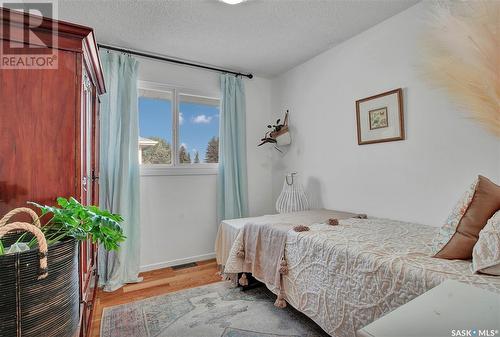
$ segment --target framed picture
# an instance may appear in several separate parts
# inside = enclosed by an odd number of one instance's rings
[[[401,140],[405,140],[404,125],[404,117],[403,106],[402,89],[400,88],[362,99],[356,101],[357,133],[359,145],[393,141]]]

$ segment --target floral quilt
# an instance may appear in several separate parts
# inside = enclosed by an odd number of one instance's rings
[[[432,257],[432,241],[440,228],[379,218],[359,219],[351,219],[339,220],[339,225],[333,226],[322,224],[312,225],[310,231],[300,232],[288,231],[285,249],[285,255],[288,265],[288,274],[283,276],[283,288],[286,300],[291,305],[311,318],[333,337],[354,337],[357,330],[438,285],[446,279],[453,279],[500,294],[500,277],[472,273],[470,261],[437,259]],[[242,264],[236,253],[242,246],[240,234],[233,245],[226,267],[227,272],[238,272]],[[268,286],[271,290],[277,293],[276,287]]]

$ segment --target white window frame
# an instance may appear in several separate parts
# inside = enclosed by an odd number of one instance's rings
[[[179,99],[181,95],[185,95],[195,97],[196,101],[203,102],[213,105],[217,102],[220,102],[220,98],[211,97],[195,90],[177,87],[175,86],[145,81],[138,81],[138,89],[146,91],[168,92],[172,97],[171,103],[172,107],[172,128],[171,151],[172,164],[140,164],[140,170],[141,176],[165,176],[188,175],[215,175],[218,171],[218,163],[194,163],[188,164],[179,162],[178,154],[179,152]]]

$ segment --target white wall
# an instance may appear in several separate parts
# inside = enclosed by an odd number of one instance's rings
[[[367,213],[370,215],[419,222],[431,225],[440,226],[455,202],[477,174],[486,175],[498,183],[500,176],[500,142],[464,114],[459,113],[445,93],[430,86],[422,78],[420,69],[423,56],[420,51],[419,40],[425,29],[425,3],[420,3],[276,78],[272,83],[274,112],[290,109],[292,144],[284,156],[275,155],[273,169],[273,193],[275,198],[280,191],[284,172],[298,171],[310,196],[316,206]],[[356,135],[355,100],[400,87],[403,87],[407,139],[403,141],[358,146]]]
[[[250,216],[256,216],[275,213],[274,202],[272,195],[272,148],[265,146],[257,147],[266,130],[266,126],[270,122],[271,112],[271,84],[270,80],[255,77],[251,80],[247,80],[245,84],[246,92],[246,104],[247,152],[248,180],[249,208]]]
[[[149,270],[214,257],[214,243],[218,225],[216,221],[216,174],[200,175],[141,176],[141,270]],[[251,215],[257,215],[270,212],[271,198],[271,171],[270,154],[263,149],[255,147],[262,129],[268,121],[270,114],[270,80],[255,78],[245,81],[247,105],[247,150],[249,193],[249,204]],[[139,80],[161,83],[194,90],[200,94],[212,97],[220,97],[218,74],[207,71],[164,63],[140,58]],[[268,193],[262,193],[266,188]]]

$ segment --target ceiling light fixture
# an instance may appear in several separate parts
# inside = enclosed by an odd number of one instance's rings
[[[247,0],[220,0],[218,1],[224,2],[224,3],[233,5],[241,3]]]

